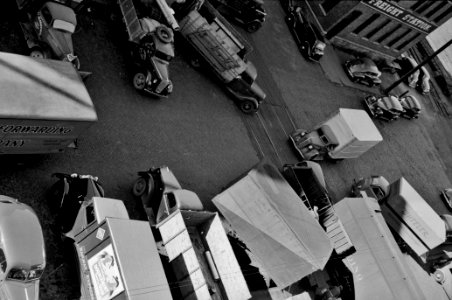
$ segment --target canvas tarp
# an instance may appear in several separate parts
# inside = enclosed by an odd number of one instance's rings
[[[219,210],[259,262],[266,272],[279,287],[285,287],[299,280],[312,272],[324,268],[332,253],[333,247],[325,232],[280,173],[276,167],[264,162],[253,169],[244,177],[213,199],[213,202]]]

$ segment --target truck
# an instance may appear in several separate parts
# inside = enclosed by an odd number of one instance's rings
[[[362,195],[354,198],[348,197],[340,200],[334,206],[336,212],[342,221],[352,241],[356,248],[356,252],[340,261],[333,261],[333,267],[343,289],[341,295],[342,299],[386,299],[390,300],[403,299],[417,299],[421,300],[430,299],[449,299],[446,292],[424,268],[410,255],[401,250],[387,223],[387,219],[382,211],[378,202],[373,198]],[[345,269],[339,266],[345,264]]]
[[[293,164],[285,164],[282,169],[282,175],[293,189],[310,212],[312,212],[333,243],[336,258],[343,258],[355,252],[355,248],[350,239],[340,219],[335,211],[327,189],[322,168],[318,163],[311,161],[304,161]]]
[[[44,271],[46,264],[46,256],[44,238],[40,222],[36,214],[31,207],[9,196],[0,195],[0,235],[1,239],[0,248],[0,299],[5,300],[39,300],[39,289],[40,279]]]
[[[0,84],[2,92],[0,98],[0,154],[19,154],[52,153],[62,152],[68,148],[76,148],[78,139],[81,134],[86,132],[89,127],[97,121],[97,116],[95,108],[90,96],[80,76],[71,63],[67,62],[33,58],[15,54],[0,52]]]
[[[223,83],[227,91],[235,98],[240,109],[245,113],[251,114],[257,112],[260,104],[265,98],[265,94],[255,81],[257,77],[257,73],[256,69],[252,63],[246,59],[246,56],[252,49],[248,42],[206,1],[202,0],[190,0],[182,4],[178,3],[174,3],[170,6],[175,12],[175,17],[179,24],[180,28],[179,33],[188,46],[186,55],[190,57],[191,64],[196,67],[203,65],[214,73],[219,80]]]
[[[134,67],[133,85],[137,90],[146,92],[157,97],[167,97],[172,93],[173,85],[169,77],[169,65],[174,56],[174,43],[173,32],[170,28],[154,19],[147,17],[139,19],[132,0],[117,0],[124,24],[126,28],[128,36],[128,43]]]
[[[273,280],[280,289],[285,288],[317,270],[322,270],[330,259],[334,249],[333,243],[321,226],[274,165],[264,160],[238,179],[230,186],[214,197],[212,201],[229,225],[231,235],[235,236],[244,244],[251,254],[252,264],[259,266],[259,272]]]
[[[422,261],[426,262],[429,252],[442,244],[446,241],[446,227],[443,216],[439,216],[428,204],[422,197],[409,183],[406,179],[402,177],[390,184],[384,177],[375,175],[367,178],[361,178],[355,181],[352,187],[352,196],[358,196],[363,195],[374,198],[379,202],[384,218],[391,228],[402,240]]]
[[[179,293],[173,297],[179,299],[238,299],[250,299],[251,295],[244,277],[227,236],[218,213],[205,211],[201,201],[195,192],[183,189],[171,170],[165,166],[138,172],[138,178],[133,185],[132,192],[142,203],[150,224],[157,229],[161,238],[161,242],[166,253],[166,259],[169,263],[177,282],[185,282],[179,285],[179,289],[173,289]]]
[[[73,9],[61,3],[50,1],[20,0],[16,0],[17,6],[19,10],[20,21],[19,23],[30,51],[30,56],[38,58],[52,58],[67,61],[73,63],[76,68],[80,69],[80,62],[78,58],[74,53],[72,39],[72,35],[75,31],[77,24],[76,15]]]
[[[303,129],[298,129],[291,133],[289,138],[296,151],[303,160],[322,160],[326,159],[334,161],[350,158],[354,158],[358,157],[382,141],[383,139],[379,131],[366,112],[362,110],[340,108],[337,112],[333,113],[327,120],[317,125],[309,132]]]
[[[220,13],[242,25],[246,30],[251,33],[255,32],[260,29],[265,21],[266,13],[263,0],[208,0]]]
[[[80,300],[87,300],[121,299],[132,300],[173,300],[169,285],[151,228],[147,221],[134,220],[130,219],[123,201],[105,197],[103,189],[97,177],[88,175],[56,173],[58,180],[52,187],[49,194],[52,207],[57,208],[57,221],[64,241],[73,245],[78,262],[78,271],[80,278]]]

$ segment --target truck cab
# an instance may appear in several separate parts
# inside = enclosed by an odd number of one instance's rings
[[[248,32],[252,33],[257,31],[261,27],[265,20],[266,14],[263,0],[212,0],[208,2],[210,2],[219,12],[243,25]]]
[[[341,160],[347,158],[356,158],[383,140],[381,135],[375,125],[364,110],[346,109],[341,108],[336,112],[327,120],[316,126],[309,132],[303,129],[298,129],[291,133],[289,137],[295,149],[303,160],[319,160],[328,159],[334,161]]]
[[[39,300],[39,288],[40,278],[45,269],[46,261],[44,239],[40,223],[34,211],[28,206],[10,197],[0,195],[0,299],[5,300]]]
[[[20,24],[26,38],[27,44],[30,49],[30,56],[41,58],[50,58],[54,57],[62,60],[71,62],[78,70],[80,67],[80,61],[74,54],[72,39],[72,35],[75,31],[77,25],[76,16],[74,12],[71,8],[59,3],[49,1],[45,3],[36,11],[21,12],[27,15],[28,19],[26,22],[21,22]]]

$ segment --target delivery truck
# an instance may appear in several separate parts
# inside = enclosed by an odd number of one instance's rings
[[[133,187],[133,194],[141,200],[151,225],[155,227],[160,234],[167,259],[173,270],[173,274],[177,281],[185,284],[178,284],[178,294],[177,299],[231,299],[238,300],[251,298],[248,287],[223,226],[218,213],[205,211],[199,198],[194,192],[183,189],[169,167],[160,167],[141,172]]]
[[[259,266],[259,272],[274,281],[280,289],[285,288],[317,270],[323,270],[333,252],[333,243],[313,215],[303,203],[275,166],[267,162],[263,161],[222,192],[213,198],[213,202],[227,222],[235,235],[243,242],[252,254],[252,263]]]
[[[352,189],[352,194],[355,196],[363,195],[375,198],[380,204],[383,215],[386,221],[394,232],[398,234],[403,241],[424,261],[431,250],[446,242],[446,226],[444,220],[435,212],[415,189],[410,185],[406,179],[402,177],[391,184],[381,176],[373,176],[370,178],[361,178],[354,183]]]
[[[431,299],[449,299],[442,286],[437,283],[433,277],[411,256],[401,251],[387,223],[387,219],[382,212],[379,203],[374,199],[362,195],[356,198],[344,198],[334,205],[335,210],[342,221],[352,241],[356,248],[356,252],[342,260],[346,267],[346,271],[336,272],[340,268],[335,268],[335,272],[343,289],[341,295],[342,299],[383,299],[387,300],[408,299],[426,300]],[[338,261],[333,264],[338,265]]]
[[[253,50],[251,46],[207,1],[201,0],[190,0],[183,4],[176,3],[171,6],[175,10],[175,15],[180,27],[180,34],[187,45],[184,49],[185,54],[189,57],[192,65],[198,67],[202,65],[213,72],[235,99],[240,109],[245,113],[256,113],[261,102],[265,99],[266,95],[255,81],[257,77],[257,73],[256,69],[252,63],[246,59],[246,55]]]
[[[73,244],[78,262],[78,268],[80,279],[80,300],[103,300],[108,299],[141,300],[170,300],[172,297],[161,259],[159,255],[152,231],[147,221],[131,220],[124,204],[121,200],[113,199],[104,197],[104,191],[97,177],[89,175],[54,173],[58,180],[51,188],[48,197],[52,207],[57,208],[57,222],[64,240]]]
[[[0,52],[0,88],[1,92],[0,111],[0,154],[19,154],[52,153],[61,152],[68,148],[75,148],[80,135],[85,133],[90,126],[98,120],[95,108],[90,96],[76,69],[68,62],[30,58],[25,56]]]
[[[290,134],[290,139],[297,152],[303,160],[321,160],[328,159],[332,161],[358,157],[383,140],[381,135],[377,128],[368,115],[364,110],[348,109],[340,108],[339,111],[334,113],[330,118],[316,126],[310,132],[300,128]]]

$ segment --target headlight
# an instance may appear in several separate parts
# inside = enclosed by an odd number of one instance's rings
[[[313,148],[312,144],[311,146],[310,144],[308,147],[309,150],[312,150]]]

